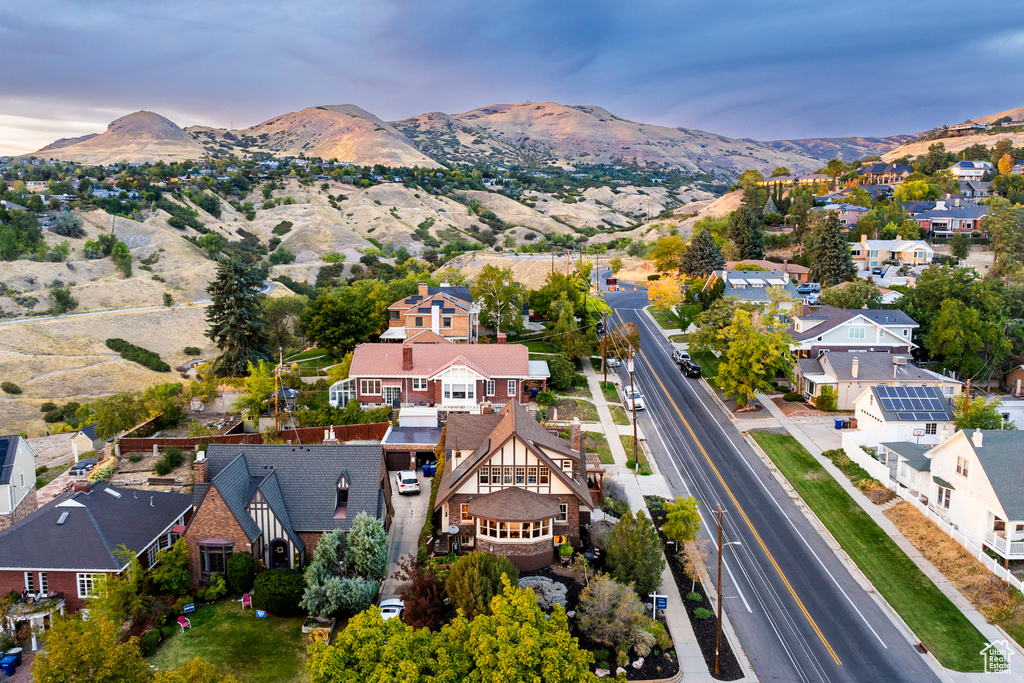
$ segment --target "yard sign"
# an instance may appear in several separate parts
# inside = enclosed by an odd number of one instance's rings
[[[256,616],[259,618],[266,618],[267,614],[266,611],[262,610],[256,610]]]
[[[195,607],[194,603],[190,603],[183,606],[183,613],[187,614],[188,613],[194,612],[195,608]]]

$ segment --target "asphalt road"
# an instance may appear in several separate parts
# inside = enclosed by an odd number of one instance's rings
[[[715,510],[723,506],[724,550],[723,586],[725,610],[760,681],[938,681],[938,677],[914,647],[907,632],[896,627],[885,610],[853,577],[802,514],[734,426],[696,380],[684,378],[670,358],[671,346],[641,309],[648,303],[643,287],[636,293],[607,292],[604,296],[614,311],[614,323],[633,322],[640,328],[641,353],[636,357],[634,379],[646,398],[647,411],[638,415],[660,468],[676,495],[695,495],[700,501],[704,525],[712,539],[712,557],[708,567],[714,575]]]

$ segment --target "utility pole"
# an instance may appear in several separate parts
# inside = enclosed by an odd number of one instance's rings
[[[280,372],[283,367],[283,347],[279,346],[279,364],[275,369],[274,377],[275,381],[274,387],[274,405],[275,427],[275,432],[279,432],[279,397],[278,380]]]
[[[630,391],[633,427],[633,437],[634,473],[638,472],[638,459],[637,455],[638,451],[637,436],[636,410],[635,401],[634,378],[634,359],[632,355],[627,362],[627,367],[630,379]]]
[[[609,332],[607,325],[607,318],[606,314],[602,313],[602,319],[604,331],[601,342],[602,354],[602,367],[604,375],[604,385],[601,387],[603,392],[608,381],[607,372],[607,362],[608,358],[607,353],[607,343]]]
[[[971,378],[966,379],[966,392],[964,408],[966,412],[970,399],[970,392]]]
[[[718,523],[718,557],[717,600],[718,606],[717,633],[715,657],[715,671],[716,677],[720,672],[720,652],[722,628],[722,508],[719,504],[717,517]]]

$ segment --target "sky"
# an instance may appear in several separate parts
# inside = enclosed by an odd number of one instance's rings
[[[842,2],[715,0],[585,0],[399,0],[177,1],[77,0],[61,2],[0,0],[0,153],[28,153],[56,139],[103,131],[112,119],[142,109],[158,112],[182,126],[197,124],[242,128],[290,111],[323,104],[355,104],[389,121],[432,111],[456,113],[496,103],[539,101],[597,105],[630,120],[760,139],[912,133],[1024,105],[1024,3],[1014,0],[976,2],[865,0]]]

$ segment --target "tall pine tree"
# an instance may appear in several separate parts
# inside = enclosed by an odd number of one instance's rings
[[[815,230],[810,241],[808,252],[812,276],[824,287],[832,286],[844,281],[855,272],[850,246],[843,234],[837,211],[830,211],[828,216]]]
[[[682,267],[687,276],[694,277],[707,275],[714,271],[725,267],[725,259],[715,242],[712,234],[704,228],[694,236],[682,259]]]
[[[249,362],[257,366],[260,360],[272,360],[265,313],[259,295],[263,280],[258,269],[234,259],[222,261],[218,267],[216,278],[206,289],[213,301],[207,310],[208,329],[206,334],[222,352],[214,366],[217,373],[222,376],[243,376],[247,374]]]
[[[764,259],[763,236],[763,228],[757,214],[747,206],[741,206],[729,216],[728,236],[736,246],[736,255],[739,260],[748,259]]]

